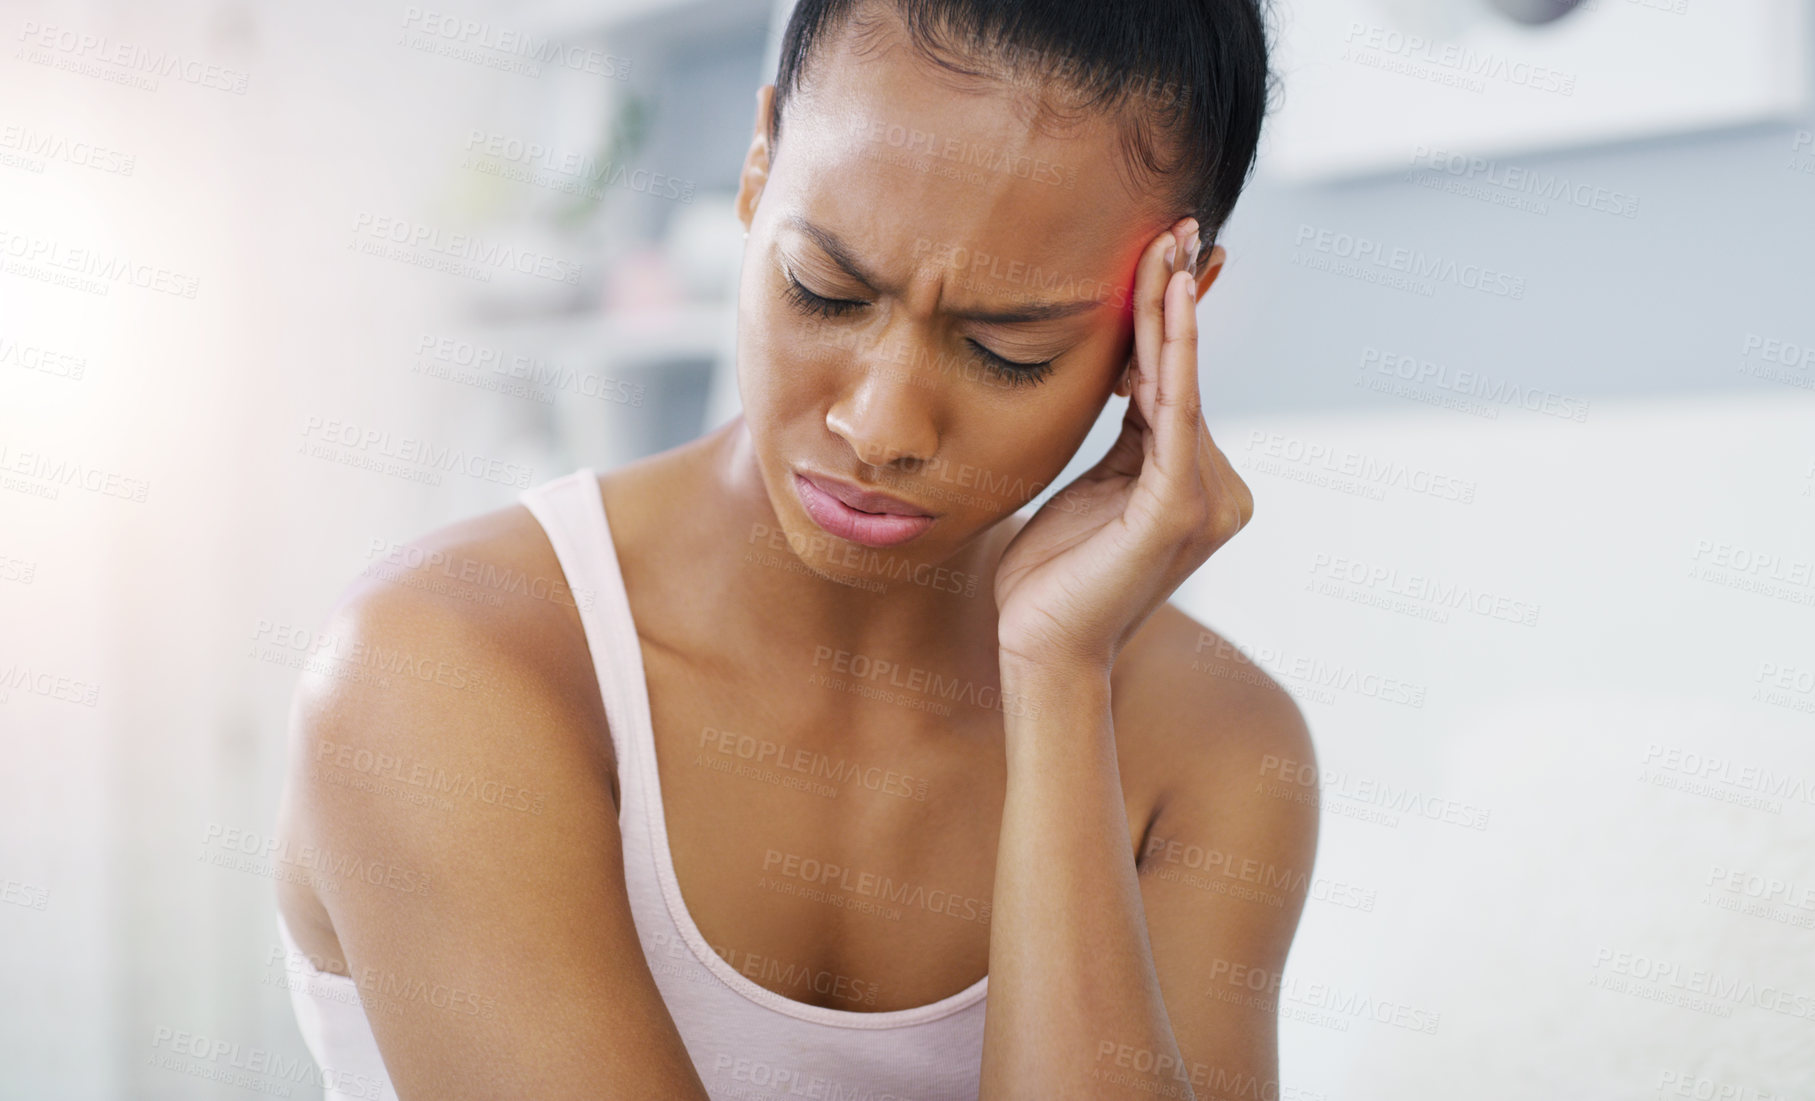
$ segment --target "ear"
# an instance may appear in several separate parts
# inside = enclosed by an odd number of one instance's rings
[[[1201,301],[1220,273],[1227,258],[1225,250],[1220,244],[1212,247],[1208,255],[1200,259],[1200,269],[1197,278],[1196,300]]]
[[[1210,253],[1200,261],[1195,300],[1200,302],[1218,277],[1227,258],[1226,251],[1220,244],[1212,247]],[[1127,397],[1131,394],[1135,352],[1132,351],[1119,376],[1113,392],[1117,396]]]
[[[751,142],[740,174],[739,187],[735,202],[736,212],[746,231],[750,229],[757,205],[768,178],[771,161],[769,134],[773,106],[774,84],[766,84],[758,89],[756,97],[756,111]]]
[[[1113,391],[1114,396],[1126,397],[1130,395],[1135,353],[1131,350],[1129,358],[1125,363],[1119,375]]]

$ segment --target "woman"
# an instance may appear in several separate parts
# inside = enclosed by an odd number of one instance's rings
[[[1251,167],[1265,95],[1265,41],[1253,0],[858,2],[802,0],[789,23],[777,84],[761,89],[737,204],[748,231],[740,290],[738,368],[744,413],[701,439],[599,476],[586,469],[525,492],[521,503],[427,535],[343,599],[327,629],[343,654],[399,655],[434,677],[305,676],[295,705],[292,767],[279,828],[304,870],[278,888],[296,1007],[331,1097],[476,1098],[1277,1098],[1275,996],[1315,853],[1316,799],[1277,798],[1262,772],[1314,757],[1291,697],[1165,598],[1252,515],[1252,496],[1210,439],[1198,404],[1195,309],[1225,261],[1214,239]],[[1065,467],[1112,393],[1131,398],[1120,438],[1099,465],[1027,519],[1015,513]]]

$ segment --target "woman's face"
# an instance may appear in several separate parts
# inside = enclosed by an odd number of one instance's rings
[[[745,166],[737,207],[749,230],[739,292],[738,372],[747,430],[775,514],[800,557],[826,575],[856,579],[876,565],[942,561],[1040,492],[1069,462],[1117,385],[1132,342],[1132,274],[1141,251],[1175,219],[1127,188],[1116,121],[1098,114],[1043,129],[1033,124],[1024,95],[996,81],[957,80],[915,54],[892,22],[856,46],[848,30],[821,45],[789,110],[773,161],[766,142],[767,89],[759,101],[757,133]],[[937,519],[909,542],[878,550],[831,536],[811,517],[794,472],[838,478],[901,498]]]

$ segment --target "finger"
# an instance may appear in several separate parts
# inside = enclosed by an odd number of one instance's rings
[[[1197,330],[1194,293],[1195,281],[1182,266],[1167,282],[1164,297],[1164,326],[1154,406],[1152,459],[1163,480],[1179,487],[1187,477],[1196,485],[1202,438],[1207,435],[1198,394],[1197,361]]]
[[[1252,491],[1223,453],[1211,443],[1210,447],[1211,455],[1209,462],[1211,475],[1208,484],[1218,487],[1217,494],[1233,504],[1236,516],[1234,530],[1238,531],[1250,522],[1254,514],[1255,503]]]
[[[1165,256],[1168,245],[1177,248],[1176,226],[1156,236],[1138,262],[1135,275],[1133,373],[1129,404],[1140,407],[1150,426],[1154,420],[1153,396],[1157,389],[1157,365],[1164,334],[1164,291],[1170,268]]]
[[[1131,399],[1125,407],[1124,417],[1116,440],[1097,466],[1098,470],[1133,478],[1138,476],[1144,462],[1149,434],[1148,423],[1140,410],[1138,402]]]

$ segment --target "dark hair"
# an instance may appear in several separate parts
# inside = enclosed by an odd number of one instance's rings
[[[1051,81],[1075,94],[1080,109],[1110,111],[1131,107],[1121,142],[1130,164],[1170,183],[1160,196],[1170,208],[1196,216],[1206,252],[1229,216],[1252,171],[1262,124],[1275,79],[1268,66],[1264,0],[891,0],[919,54],[951,71],[972,76],[1005,76]],[[771,151],[778,148],[783,108],[815,49],[844,25],[859,7],[882,0],[798,0],[783,35],[769,135]]]

